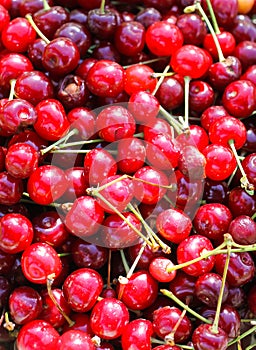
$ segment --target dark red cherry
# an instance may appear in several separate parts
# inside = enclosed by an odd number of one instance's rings
[[[0,276],[0,307],[4,309],[6,309],[8,306],[9,298],[12,291],[12,287],[11,284],[7,278],[3,276]]]
[[[213,88],[209,84],[204,81],[201,80],[191,81],[189,88],[189,104],[191,112],[192,113],[201,113],[208,108],[214,103],[214,92]]]
[[[42,350],[55,350],[57,347],[59,339],[59,334],[51,324],[46,321],[41,320],[37,319],[29,322],[23,326],[19,332],[17,339],[17,348],[24,348],[28,350],[32,350],[36,346]]]
[[[209,130],[210,125],[212,124],[220,118],[222,117],[229,116],[229,114],[226,109],[222,106],[215,105],[207,108],[202,114],[200,118],[201,123],[202,127],[206,130]]]
[[[175,279],[170,282],[169,285],[169,290],[178,298],[184,302],[188,302],[192,301],[195,296],[195,285],[197,278],[182,271],[183,270],[178,270]]]
[[[106,8],[103,12],[101,9],[94,9],[89,11],[88,13],[87,24],[91,33],[96,37],[100,39],[101,40],[110,40],[112,39],[119,24],[120,24],[121,20],[119,13],[114,9],[110,8]]]
[[[220,0],[214,0],[212,1],[212,5],[214,12],[215,12],[218,23],[221,27],[228,28],[232,25],[234,20],[238,13],[238,2],[234,0],[230,1],[229,6],[226,6],[226,3],[224,3]],[[206,1],[204,0],[203,2],[204,9],[206,6],[207,8]]]
[[[181,83],[174,77],[165,77],[156,93],[156,96],[159,101],[160,104],[166,109],[171,110],[175,109],[179,107],[183,104],[184,98],[184,89]]]
[[[235,49],[234,54],[240,61],[242,65],[244,71],[256,63],[256,46],[254,41],[242,40],[242,42],[238,43],[238,44]]]
[[[14,289],[12,293],[9,298],[9,305],[10,313],[14,322],[17,324],[22,325],[27,323],[38,318],[40,314],[43,309],[42,299],[40,295],[36,290],[31,287],[27,286],[22,286]]]
[[[256,152],[254,153],[252,153],[246,156],[242,162],[242,165],[250,183],[255,187],[256,187],[256,173],[255,169],[256,161]]]
[[[136,15],[134,19],[138,22],[140,22],[145,28],[146,29],[152,24],[158,21],[161,21],[162,17],[161,13],[154,7],[144,7],[146,8],[142,8]]]
[[[256,222],[252,220],[250,216],[244,215],[240,215],[233,219],[230,223],[228,231],[231,235],[236,243],[241,244],[255,244],[256,242]]]
[[[248,194],[245,190],[240,187],[235,187],[230,191],[228,201],[228,205],[234,217],[236,217],[242,215],[246,215],[251,216],[255,213],[256,207],[256,195],[252,196]]]
[[[205,349],[210,350],[223,350],[227,348],[228,344],[228,336],[226,332],[224,331],[219,327],[217,333],[216,332],[212,330],[212,325],[208,324],[203,324],[201,325],[195,329],[192,335],[192,342],[195,349],[196,350],[201,350]]]
[[[23,192],[23,184],[22,179],[15,178],[5,171],[1,172],[0,173],[0,204],[8,205],[12,205],[18,203],[20,200],[22,196]]]
[[[190,44],[199,46],[202,44],[207,33],[207,29],[205,24],[201,17],[198,14],[194,13],[183,14],[178,17],[177,20],[176,24],[181,31],[183,35],[184,40],[184,44]]]
[[[145,30],[144,26],[140,23],[136,21],[131,21],[129,22],[124,22],[119,25],[116,29],[114,35],[114,42],[117,49],[120,53],[126,56],[133,56],[139,53],[144,49],[145,41]]]
[[[146,156],[146,152],[145,147],[143,141],[137,138],[134,137],[130,138],[125,138],[118,141],[117,154],[117,165],[119,170],[123,173],[129,174],[133,174],[143,166],[145,161]]]
[[[102,278],[100,274],[94,270],[87,268],[82,268],[74,271],[68,276],[64,282],[63,286],[63,290],[64,296],[72,310],[78,312],[85,312],[89,311],[93,307],[97,300],[102,290],[103,286],[103,282]]]
[[[39,38],[37,39],[35,39],[34,42],[29,45],[27,52],[28,56],[32,63],[35,69],[39,69],[43,70],[44,69],[43,67],[42,58],[44,50],[47,45],[47,44],[43,39]]]
[[[48,276],[54,274],[56,278],[60,273],[62,269],[62,264],[60,259],[57,253],[54,248],[52,248],[49,244],[38,242],[40,243],[34,243],[31,245],[23,252],[21,260],[21,265],[23,273],[27,279],[31,282],[38,284],[42,284],[46,283]]]

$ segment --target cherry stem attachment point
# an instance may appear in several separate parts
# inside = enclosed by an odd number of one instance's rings
[[[48,3],[47,0],[43,0],[43,9],[46,11],[50,9],[51,8]]]
[[[15,96],[15,91],[16,79],[11,79],[10,82],[10,90],[8,98],[8,100],[13,100]]]
[[[103,14],[105,13],[105,0],[102,0],[101,3],[100,9],[100,13]]]
[[[167,65],[164,70],[163,73],[153,73],[152,76],[154,78],[160,77],[160,79],[159,79],[153,92],[152,91],[152,95],[155,95],[163,81],[166,76],[169,75],[168,72],[169,68],[170,70],[170,65]],[[175,73],[171,73],[172,76]]]
[[[49,45],[50,41],[39,29],[33,19],[31,14],[27,14],[25,17],[31,25],[36,32],[40,38],[44,40],[47,45],[48,43]]]
[[[68,134],[58,140],[54,143],[45,148],[40,151],[42,155],[43,155],[53,150],[59,145],[66,142],[69,138],[73,136],[78,134],[79,133],[77,129],[72,129],[72,130],[68,132]]]

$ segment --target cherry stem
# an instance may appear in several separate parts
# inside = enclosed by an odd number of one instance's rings
[[[137,208],[135,208],[130,202],[127,207],[127,208],[131,210],[134,214],[142,223],[152,242],[153,246],[152,248],[154,251],[158,249],[159,247],[159,245],[166,254],[170,254],[171,252],[171,248],[160,239],[148,224],[144,219]]]
[[[101,200],[125,222],[136,234],[141,238],[151,247],[152,247],[152,244],[147,237],[144,236],[129,220],[113,205],[103,196],[96,190],[96,191],[91,190],[91,195],[97,197]]]
[[[168,74],[168,70],[170,69],[170,65],[167,65],[164,70],[163,73],[153,73],[152,77],[155,78],[160,77],[160,79],[159,79],[153,92],[152,91],[152,95],[155,95],[163,81],[166,76],[171,74],[171,75],[175,74],[173,73]]]
[[[256,326],[254,326],[247,331],[242,334],[233,340],[228,343],[228,346],[230,346],[234,344],[243,339],[249,335],[255,332],[256,330]]]
[[[185,316],[187,311],[186,309],[183,309],[182,313],[179,318],[172,330],[169,334],[165,336],[165,340],[169,345],[174,346],[175,344],[175,339],[174,341],[175,334],[177,330]]]
[[[170,291],[166,289],[160,289],[160,292],[164,295],[168,297],[178,304],[178,305],[201,321],[208,324],[212,324],[212,322],[199,314],[192,309],[178,298]]]
[[[175,130],[178,133],[176,134],[181,134],[183,131],[183,125],[182,125],[168,112],[161,106],[160,107],[160,111],[161,113],[169,123]]]
[[[126,273],[126,275],[128,275],[130,268],[127,262],[127,260],[124,252],[123,249],[120,249],[120,253],[122,262]]]
[[[189,129],[189,89],[191,78],[189,76],[185,76],[184,79],[184,94],[185,102],[184,119],[184,124],[183,126],[185,130]]]
[[[229,145],[234,155],[238,166],[240,171],[241,171],[242,177],[240,180],[241,184],[241,187],[245,189],[248,194],[253,195],[254,193],[254,187],[249,181],[245,172],[243,168],[236,149],[234,144],[234,140],[232,139],[233,140],[229,140]]]
[[[10,91],[9,95],[8,100],[13,100],[15,96],[15,91],[16,79],[11,79],[10,82]]]
[[[100,13],[103,14],[105,13],[105,0],[102,0],[101,3],[100,9]]]
[[[141,65],[146,64],[144,65],[160,61],[166,58],[167,57],[160,57],[158,58],[152,59],[144,61],[137,63],[136,63],[129,65],[123,66],[124,69],[126,69],[135,65]]]
[[[198,2],[195,3],[197,4],[190,6],[188,6],[184,11],[185,13],[189,12],[193,12],[197,9],[207,25],[208,28],[213,38],[218,54],[219,60],[220,62],[225,61],[225,58],[222,51],[218,38],[211,23],[208,18],[200,3]]]
[[[207,6],[210,13],[210,14],[212,21],[213,26],[216,34],[220,34],[220,31],[217,21],[212,5],[210,0],[206,0]]]
[[[43,8],[45,11],[50,9],[51,8],[48,3],[47,0],[43,0]]]
[[[143,242],[143,243],[139,251],[137,256],[134,261],[126,276],[127,279],[129,279],[132,275],[143,253],[146,246],[146,242]]]
[[[256,211],[252,216],[251,218],[252,220],[256,219]]]
[[[51,287],[54,281],[55,274],[52,274],[47,276],[47,291],[50,298],[59,311],[61,313],[68,323],[70,327],[74,325],[76,323],[70,319],[58,303],[55,298],[52,291]]]
[[[26,18],[36,32],[40,38],[44,40],[47,45],[48,43],[49,45],[50,41],[39,29],[34,21],[32,17],[32,15],[28,14],[26,14],[25,18]]]
[[[8,312],[5,312],[4,317],[5,323],[3,325],[4,328],[11,332],[12,331],[13,331],[15,327],[15,323],[14,323],[9,320],[9,316]]]
[[[78,130],[76,129],[72,129],[74,130],[69,131],[69,133],[63,137],[58,140],[54,143],[45,148],[40,151],[42,155],[43,155],[51,151],[60,144],[63,143],[64,143],[71,137],[78,134]]]
[[[225,236],[225,240],[227,247],[227,254],[223,272],[222,281],[222,282],[218,299],[215,316],[212,328],[212,332],[216,334],[218,334],[218,327],[220,315],[222,304],[223,297],[225,288],[226,279],[229,265],[230,261],[231,249],[233,241],[233,239],[230,239],[228,234],[228,236]]]
[[[61,144],[58,146],[58,149],[67,148],[67,147],[80,146],[88,144],[97,143],[104,141],[103,139],[94,139],[92,140],[88,140],[72,142]]]

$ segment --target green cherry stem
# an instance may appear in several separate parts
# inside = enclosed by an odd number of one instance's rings
[[[255,332],[256,332],[256,326],[254,326],[247,331],[242,334],[233,340],[228,343],[228,346],[230,346],[234,344],[243,339],[249,335],[250,335]]]
[[[153,92],[152,91],[152,95],[155,95],[163,81],[165,77],[165,76],[169,75],[168,72],[169,68],[170,70],[170,65],[167,65],[164,70],[162,74],[161,72],[159,76],[159,73],[153,73],[153,77],[155,78],[160,77],[160,79],[159,79]],[[172,75],[175,73],[169,73]]]
[[[25,17],[29,22],[40,38],[44,40],[47,45],[48,43],[49,45],[50,41],[39,29],[33,19],[31,14],[27,14]]]
[[[43,8],[45,11],[50,9],[51,8],[48,3],[47,0],[43,0]]]
[[[251,218],[252,220],[256,219],[256,211],[252,216]]]
[[[210,0],[206,0],[207,5],[212,21],[213,26],[216,34],[220,34],[221,33],[219,28],[215,14]]]
[[[13,100],[15,96],[15,91],[16,79],[11,79],[10,82],[10,90],[8,98],[8,100]]]
[[[138,63],[136,63],[129,65],[123,66],[124,69],[126,69],[135,65],[144,65],[160,61],[166,59],[166,57],[161,57],[153,59],[143,61]]]
[[[125,254],[123,249],[120,249],[120,253],[122,262],[126,273],[127,275],[130,269],[128,264],[127,261]]]
[[[100,9],[100,13],[103,14],[105,13],[105,0],[102,0],[101,2]]]
[[[58,146],[58,149],[62,149],[64,148],[76,146],[80,146],[88,144],[98,143],[104,141],[103,139],[95,139],[91,140],[88,140],[72,142],[61,144]]]
[[[190,82],[191,78],[189,76],[185,76],[184,79],[184,96],[185,102],[184,119],[184,128],[185,130],[189,129],[189,90]]]
[[[69,138],[73,136],[78,134],[78,130],[76,129],[74,129],[70,131],[69,130],[68,134],[61,138],[59,140],[45,148],[40,151],[42,155],[43,155],[51,151],[52,151],[59,145],[66,142]]]
[[[160,107],[160,111],[161,113],[164,117],[175,130],[178,133],[176,134],[181,134],[183,131],[183,125],[179,122],[168,112],[161,106]]]
[[[216,334],[218,334],[218,328],[220,315],[222,304],[223,297],[225,288],[226,279],[229,265],[230,261],[231,249],[233,241],[232,237],[230,240],[229,236],[231,235],[226,235],[225,238],[226,243],[227,247],[227,254],[222,277],[222,282],[218,299],[215,316],[212,328],[212,332]]]
[[[203,322],[208,324],[212,324],[212,322],[199,314],[192,309],[178,298],[170,291],[165,289],[160,289],[160,292],[164,295],[168,297],[178,304],[181,307],[195,317]]]
[[[140,258],[141,258],[142,255],[145,249],[146,245],[147,245],[145,241],[144,241],[138,253],[138,254],[129,270],[127,273],[126,278],[129,279],[132,275],[135,269],[136,268]]]

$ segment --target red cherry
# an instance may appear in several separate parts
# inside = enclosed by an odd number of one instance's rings
[[[86,333],[82,331],[78,330],[68,330],[61,335],[59,339],[58,345],[58,349],[61,350],[75,350],[79,348],[83,347],[84,350],[95,350],[95,346],[90,336]]]
[[[23,192],[23,186],[22,179],[15,178],[5,171],[1,172],[0,173],[0,204],[11,205],[15,204],[19,202],[22,196]]]
[[[17,339],[17,347],[21,349],[34,350],[35,346],[43,350],[56,350],[60,336],[53,326],[51,326],[48,322],[41,320],[33,320],[24,325],[19,332]]]
[[[137,123],[147,124],[151,122],[152,121],[154,121],[159,111],[159,103],[156,97],[153,95],[145,91],[139,91],[134,93],[133,93],[130,97],[128,105],[128,110],[131,112],[135,119]]]
[[[142,140],[135,138],[125,138],[118,141],[117,152],[118,150],[117,159],[117,165],[119,170],[123,173],[129,174],[133,174],[143,166],[145,161],[146,156],[146,152],[144,144]]]
[[[10,21],[10,16],[8,11],[1,3],[0,5],[0,32],[1,34],[3,30]]]
[[[124,303],[119,300],[112,298],[107,298],[99,301],[93,308],[91,314],[90,323],[92,330],[95,334],[101,338],[106,339],[113,339],[117,338],[122,335],[125,327],[129,322],[129,314],[128,310],[124,304]]]
[[[228,344],[228,335],[220,328],[218,328],[218,332],[217,333],[213,332],[212,327],[212,325],[206,324],[202,324],[194,330],[192,337],[193,347],[194,345],[195,350],[202,350],[207,348],[207,350],[223,350],[227,348]]]
[[[221,33],[216,34],[221,48],[224,56],[225,57],[232,55],[235,49],[236,43],[234,36],[230,32],[226,31],[219,32]],[[203,46],[204,48],[210,52],[216,62],[218,59],[218,53],[213,39],[212,34],[208,34],[204,37]]]
[[[22,254],[21,263],[22,270],[26,278],[30,281],[37,284],[42,284],[46,283],[48,275],[54,274],[57,278],[62,269],[62,264],[60,259],[57,253],[54,248],[49,245],[45,243],[39,243],[34,243],[27,248]]]
[[[182,46],[183,42],[183,35],[179,27],[166,21],[158,21],[150,25],[146,32],[146,43],[149,49],[154,55],[161,56],[170,56],[178,49]]]
[[[114,42],[116,47],[121,54],[129,56],[133,56],[139,53],[143,50],[145,43],[145,30],[144,26],[140,23],[136,21],[131,21],[127,22],[123,22],[116,28],[114,36]]]
[[[124,88],[125,92],[129,95],[131,95],[136,92],[143,91],[147,91],[151,93],[153,92],[155,88],[157,83],[157,79],[152,76],[154,72],[152,68],[146,65],[142,64],[136,64],[129,67],[125,70],[124,81]]]
[[[149,266],[149,271],[152,276],[158,281],[163,283],[172,281],[175,277],[176,275],[176,271],[174,270],[170,272],[167,271],[167,268],[170,267],[174,266],[174,265],[170,259],[163,257],[155,257],[151,262]]]
[[[123,332],[121,340],[122,342],[122,349],[124,350],[128,350],[134,347],[138,349],[149,350],[151,349],[151,337],[153,333],[152,323],[150,321],[143,319],[138,318],[138,319],[132,321],[127,325],[126,326]]]
[[[72,310],[78,312],[86,312],[92,309],[102,291],[103,285],[103,281],[101,275],[93,269],[86,268],[82,268],[74,271],[65,279],[63,286],[63,290],[64,296]]]

